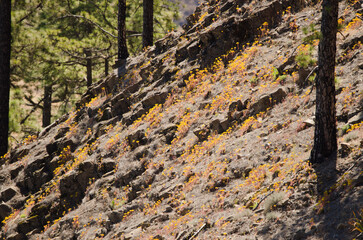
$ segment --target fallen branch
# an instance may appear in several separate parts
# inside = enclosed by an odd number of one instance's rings
[[[270,192],[270,193],[264,196],[252,210],[253,211],[255,211],[264,200],[274,192]]]
[[[198,231],[193,234],[195,235],[193,235],[188,239],[190,240],[194,239],[200,232],[208,226],[208,225],[206,222]]]

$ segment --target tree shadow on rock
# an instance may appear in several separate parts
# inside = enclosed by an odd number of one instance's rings
[[[338,198],[340,198],[339,194],[334,191],[338,179],[337,162],[337,153],[335,152],[328,158],[324,161],[320,163],[311,165],[314,169],[317,176],[317,181],[316,190],[318,203],[317,208],[317,215],[311,217],[314,221],[318,220],[318,224],[316,228],[312,228],[311,234],[320,236],[324,239],[341,239],[336,236],[336,228],[334,231],[332,228],[337,219],[341,218],[340,217],[342,207]],[[336,203],[333,209],[330,203],[333,201]]]
[[[311,235],[322,237],[322,239],[336,240],[341,239],[353,239],[355,235],[349,222],[353,215],[353,212],[359,211],[359,206],[362,207],[363,193],[358,188],[362,189],[356,179],[350,179],[353,184],[349,184],[344,178],[344,173],[350,172],[351,173],[357,172],[358,174],[354,174],[350,176],[359,175],[361,163],[355,161],[350,164],[351,165],[349,169],[345,169],[340,172],[337,169],[337,153],[322,163],[311,166],[314,168],[317,175],[317,188],[318,202],[316,212],[316,214],[312,214],[311,218],[317,223],[310,231]]]

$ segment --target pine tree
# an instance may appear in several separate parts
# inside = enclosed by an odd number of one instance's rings
[[[44,87],[44,98],[43,103],[44,101],[43,108],[43,112],[42,125],[44,128],[51,124],[51,119],[52,113],[51,115],[52,99],[52,85],[47,85],[45,86]]]
[[[11,42],[11,0],[1,0],[0,3],[0,99],[1,97],[0,106],[0,154],[1,156],[7,153],[8,149],[8,143],[9,121],[9,106],[10,84],[10,64]]]
[[[153,9],[154,1],[152,0],[143,0],[143,48],[154,45],[153,44],[153,31],[154,33],[153,24]]]
[[[118,57],[119,64],[121,64],[121,61],[126,60],[129,55],[127,47],[126,38],[126,0],[119,0],[118,9]]]
[[[338,8],[339,0],[324,0],[322,4],[322,21],[321,25],[322,39],[320,40],[318,54],[318,74],[316,82],[316,112],[314,144],[311,154],[311,163],[319,163],[336,152],[337,148],[336,119],[336,110],[335,106],[336,102],[335,95],[335,86],[334,82],[335,78],[336,41],[338,22]]]
[[[50,113],[48,106],[53,107],[53,119],[66,113],[87,89],[87,79],[97,81],[109,72],[109,63],[114,62],[118,55],[118,38],[117,33],[119,0],[77,1],[55,1],[33,0],[23,0],[21,1],[13,1],[12,10],[13,21],[12,38],[11,79],[13,86],[17,86],[17,95],[11,95],[13,101],[20,104],[26,99],[24,104],[31,106],[18,111],[14,109],[10,110],[11,131],[22,132],[26,130],[28,135],[40,131],[41,125],[37,119],[41,117],[40,109],[44,110],[44,119],[49,119]],[[142,1],[131,1],[121,0],[126,11],[123,16],[125,21],[125,29],[129,29],[125,34],[123,43],[127,51],[123,51],[123,58],[131,53],[135,54],[142,49],[142,28],[143,24],[142,7]],[[176,3],[166,0],[154,0],[154,38],[160,38],[175,26],[173,22],[178,12]],[[34,98],[27,88],[18,88],[24,84],[28,86],[44,87],[52,85],[51,104],[46,104],[44,101],[49,94],[45,94],[46,90],[44,88],[44,96],[39,99]],[[92,55],[87,57],[83,51],[89,49]],[[46,120],[44,126],[50,121]]]

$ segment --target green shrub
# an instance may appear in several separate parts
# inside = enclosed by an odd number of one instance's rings
[[[341,129],[343,135],[347,133],[346,132],[350,129],[350,124],[346,124],[348,125],[343,126]]]
[[[350,220],[350,224],[352,225],[353,229],[353,231],[357,231],[361,234],[363,234],[363,207],[358,213],[354,213],[354,218]]]
[[[259,78],[257,77],[252,77],[254,78],[250,79],[250,83],[253,85],[257,85],[257,84],[259,80]]]
[[[272,75],[274,80],[276,80],[279,76],[279,72],[277,68],[273,68],[273,72]]]
[[[9,107],[9,132],[21,132],[21,127],[20,123],[23,117],[25,117],[25,113],[23,108],[22,105],[23,94],[20,88],[15,88],[17,89],[12,89],[10,95],[11,97]]]
[[[303,39],[304,43],[311,44],[312,44],[314,40],[321,39],[321,32],[319,31],[315,28],[315,24],[312,23],[308,26],[310,27],[303,27],[302,30],[304,34],[305,35],[306,35]]]
[[[300,50],[295,59],[297,63],[298,66],[302,68],[306,68],[310,66],[312,66],[316,64],[316,59],[313,58],[313,53],[314,47],[311,45],[306,45],[306,47],[304,47]]]

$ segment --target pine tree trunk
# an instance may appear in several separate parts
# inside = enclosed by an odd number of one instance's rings
[[[152,0],[143,0],[143,48],[154,45],[153,44],[153,5],[154,1]]]
[[[109,74],[109,62],[108,58],[105,58],[105,76],[108,76]]]
[[[87,58],[86,62],[87,74],[87,87],[89,88],[92,84],[93,80],[92,79],[92,66],[91,51],[87,49],[85,49],[84,52]]]
[[[119,0],[118,11],[118,61],[127,59],[127,58],[129,55],[127,48],[126,37],[126,0]]]
[[[0,99],[1,97],[0,106],[0,157],[7,153],[8,149],[9,118],[9,106],[10,84],[10,63],[11,41],[11,0],[0,0]]]
[[[52,86],[50,85],[44,87],[44,96],[43,113],[43,126],[44,128],[50,125],[51,121],[51,115],[52,91]]]
[[[318,76],[316,82],[316,111],[314,145],[311,154],[311,163],[319,163],[337,151],[336,120],[336,110],[335,106],[336,102],[335,95],[335,70],[336,48],[336,38],[338,22],[338,0],[324,0],[322,4],[322,22],[321,26],[322,38],[319,43],[318,62]]]

